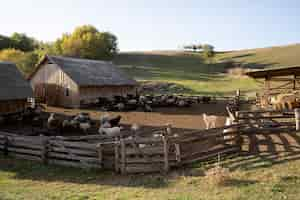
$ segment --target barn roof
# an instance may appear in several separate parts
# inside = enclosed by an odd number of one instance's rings
[[[21,73],[18,69],[15,64],[8,62],[0,62],[0,100],[8,100],[25,99],[29,97],[33,97],[33,94],[32,89],[28,81],[27,82]]]
[[[125,73],[118,69],[115,65],[110,62],[95,60],[74,58],[68,57],[57,56],[53,56],[47,55],[39,65],[33,74],[28,78],[31,79],[34,75],[36,71],[38,71],[39,67],[46,61],[57,64],[65,73],[69,75],[72,80],[81,86],[98,86],[107,85],[111,86],[132,85],[137,85],[137,82],[133,79],[129,78]]]
[[[245,74],[247,75],[254,78],[261,78],[270,77],[283,76],[296,75],[300,75],[300,66],[288,66],[284,67],[280,67],[269,69],[259,70],[248,72]]]

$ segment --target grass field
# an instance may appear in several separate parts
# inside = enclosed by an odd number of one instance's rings
[[[26,161],[18,161],[0,156],[0,200],[17,200],[21,199],[30,200],[61,199],[82,200],[86,199],[113,200],[142,200],[155,199],[182,200],[214,200],[218,199],[227,200],[236,200],[240,199],[247,200],[269,199],[276,200],[286,199],[291,200],[295,200],[299,199],[300,191],[299,189],[300,185],[300,161],[296,160],[277,164],[273,163],[272,159],[266,159],[261,156],[238,157],[224,162],[224,166],[238,166],[220,186],[212,183],[203,175],[204,169],[210,165],[194,165],[193,167],[183,170],[175,171],[166,176],[158,175],[130,175],[126,176],[116,175],[110,172],[88,171],[62,167],[46,166]]]
[[[194,53],[175,51],[132,52],[128,53],[122,53],[115,59],[115,63],[117,64],[129,74],[138,80],[167,81],[176,83],[186,88],[187,93],[218,95],[225,95],[229,93],[233,93],[236,89],[241,89],[242,91],[249,92],[255,91],[260,85],[252,79],[246,78],[237,78],[231,77],[226,74],[226,68],[222,61],[232,60],[237,62],[241,62],[250,68],[260,68],[282,66],[295,65],[300,64],[300,59],[298,55],[298,51],[300,54],[300,45],[291,45],[287,46],[275,47],[266,48],[217,53],[215,59],[215,64],[204,64],[200,53]]]
[[[237,89],[240,89],[244,91],[256,89],[258,85],[252,80],[248,78],[237,79],[229,77],[225,74],[226,70],[224,64],[204,64],[200,54],[196,53],[176,52],[170,52],[128,53],[123,53],[119,55],[115,62],[130,75],[136,79],[142,81],[146,80],[157,81],[164,81],[173,82],[185,87],[188,92],[186,93],[217,95],[222,95],[233,92]]]

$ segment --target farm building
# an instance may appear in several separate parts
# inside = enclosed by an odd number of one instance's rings
[[[300,66],[288,66],[286,67],[281,67],[270,69],[259,70],[248,72],[246,74],[251,77],[256,79],[260,79],[264,80],[264,86],[263,95],[270,96],[268,95],[279,94],[283,92],[288,92],[300,89]]]
[[[0,62],[0,83],[1,81],[0,88],[0,115],[14,114],[17,113],[22,112],[26,108],[27,100],[28,98],[33,97],[33,93],[29,83],[27,82],[21,73],[18,69],[15,64],[7,62]]]
[[[30,82],[33,89],[35,98],[40,101],[50,105],[68,107],[80,107],[80,105],[93,102],[100,97],[111,97],[117,95],[123,96],[129,94],[135,94],[136,92],[137,82],[119,70],[110,62],[94,60],[55,56],[46,55],[35,70],[29,77]]]

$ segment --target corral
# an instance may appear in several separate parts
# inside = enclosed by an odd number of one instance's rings
[[[277,133],[295,130],[295,116],[294,112],[268,111],[237,111],[235,115],[235,123],[231,125],[224,125],[227,114],[226,107],[230,101],[236,103],[235,107],[241,103],[238,96],[232,100],[228,99],[218,100],[211,104],[197,104],[192,107],[181,110],[170,108],[159,109],[159,112],[151,113],[140,112],[118,113],[112,115],[121,115],[124,128],[120,135],[108,136],[97,134],[98,120],[102,112],[87,110],[67,110],[62,108],[48,107],[46,112],[57,113],[63,117],[83,111],[89,113],[93,120],[93,127],[87,132],[73,131],[68,133],[55,130],[49,130],[42,127],[33,127],[23,123],[18,127],[15,122],[13,127],[8,124],[1,129],[0,147],[4,154],[26,159],[42,162],[46,164],[52,164],[84,168],[110,169],[123,174],[132,173],[163,172],[167,172],[171,169],[196,162],[214,159],[219,156],[224,157],[243,154],[244,151],[249,152],[257,148],[252,143],[247,150],[244,145],[257,133]],[[215,127],[204,131],[204,122],[201,113],[219,115],[220,121]],[[143,127],[135,131],[129,127],[133,124],[139,124]],[[48,119],[48,114],[44,113],[44,119]],[[297,129],[299,129],[299,119],[298,124]],[[61,134],[70,134],[64,136]]]

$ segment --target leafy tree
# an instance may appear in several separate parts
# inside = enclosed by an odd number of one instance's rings
[[[214,46],[208,44],[205,44],[202,46],[203,52],[204,59],[205,58],[209,60],[209,62],[211,62],[213,57],[214,57],[215,53],[214,50]]]
[[[38,46],[38,42],[33,38],[27,36],[27,35],[19,33],[13,33],[11,37],[0,35],[0,50],[4,49],[11,48],[17,49],[25,52],[32,51]]]
[[[6,36],[0,35],[0,51],[1,49],[10,48],[12,44],[12,42],[10,38]]]
[[[33,51],[38,45],[38,44],[36,40],[32,38],[27,36],[26,34],[18,33],[13,33],[11,37],[10,38],[12,44],[11,47],[12,48],[18,49],[25,52],[29,51]]]
[[[113,58],[117,52],[117,38],[112,34],[108,32],[100,32],[94,27],[90,25],[85,25],[76,28],[72,34],[64,34],[61,39],[59,39],[54,43],[56,52],[60,55],[60,53],[67,56],[84,58],[91,59],[100,59],[109,60]]]
[[[0,61],[7,61],[15,63],[19,69],[24,75],[28,75],[33,70],[35,65],[38,61],[38,55],[33,52],[31,52],[25,53],[19,50],[13,49],[6,49],[1,51],[0,52]]]
[[[195,52],[201,50],[202,49],[202,45],[200,44],[193,44],[191,45],[187,45],[183,47],[183,48],[187,50],[191,50]]]

